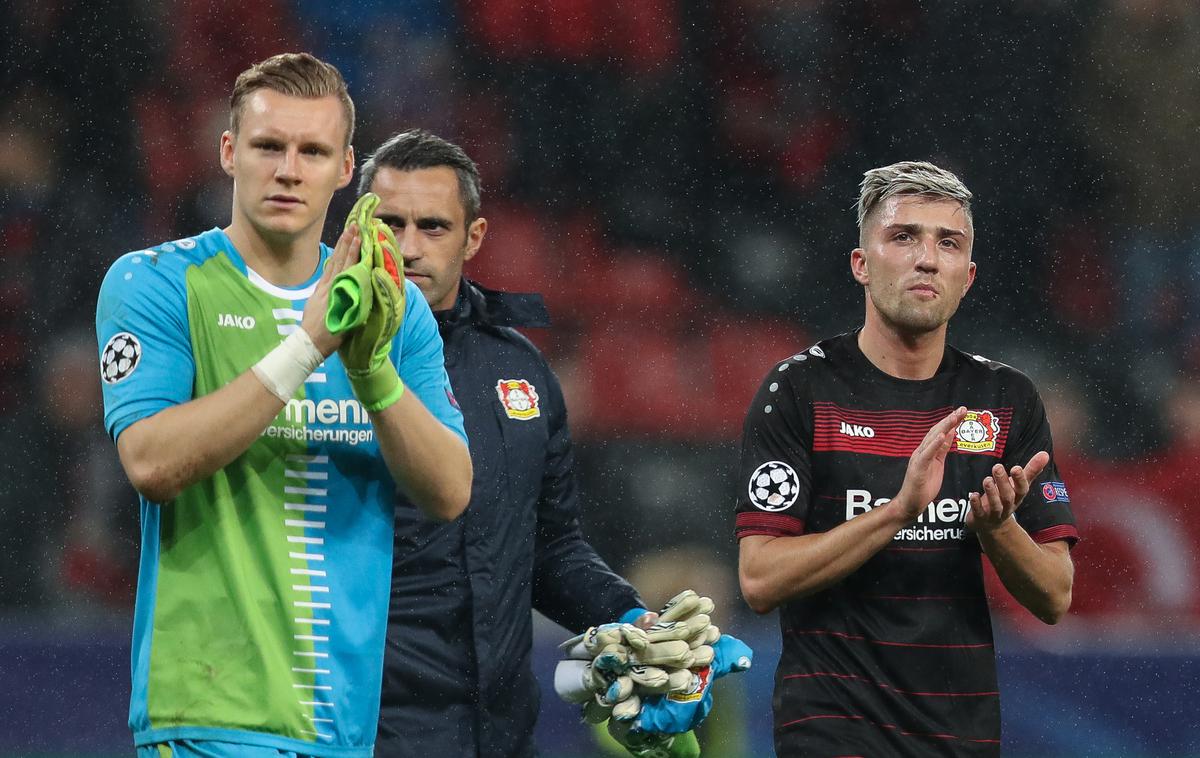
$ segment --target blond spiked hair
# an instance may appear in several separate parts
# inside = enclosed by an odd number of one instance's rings
[[[860,193],[856,208],[860,236],[867,220],[874,211],[889,198],[896,195],[914,195],[959,201],[969,225],[973,226],[970,202],[973,195],[955,174],[927,162],[917,161],[904,161],[866,171],[860,186]]]

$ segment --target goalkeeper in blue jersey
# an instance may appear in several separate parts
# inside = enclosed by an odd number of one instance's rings
[[[397,497],[438,521],[456,518],[469,502],[471,467],[461,415],[452,397],[433,315],[416,287],[404,281],[394,240],[371,216],[372,203],[361,201],[333,251],[319,242],[332,193],[349,184],[353,171],[353,105],[337,69],[306,54],[284,54],[261,62],[239,75],[231,100],[231,124],[220,140],[220,164],[234,182],[230,225],[130,253],[115,261],[102,286],[96,311],[107,429],[117,442],[122,465],[141,496],[142,547],[134,625],[131,725],[140,756],[307,756],[367,758],[373,753],[391,565],[393,513]],[[331,294],[340,294],[343,310],[330,310]]]

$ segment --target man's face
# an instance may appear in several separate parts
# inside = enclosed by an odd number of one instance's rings
[[[221,136],[221,166],[234,180],[234,213],[245,218],[260,235],[267,239],[289,239],[321,227],[334,191],[347,185],[353,175],[353,149],[343,147],[346,131],[342,105],[336,97],[308,98],[291,97],[268,89],[257,89],[245,99],[237,136],[227,131]]]
[[[387,167],[379,168],[369,189],[382,199],[374,215],[392,228],[400,246],[405,265],[405,275],[420,288],[431,308],[436,311],[447,310],[454,305],[464,264],[478,251],[486,230],[486,219],[478,218],[468,226],[460,197],[457,173],[448,165],[407,171]]]
[[[914,195],[898,195],[887,199],[868,219],[863,248],[853,250],[851,261],[853,276],[867,288],[868,306],[888,325],[904,334],[917,335],[936,330],[947,323],[974,280],[976,266],[971,260],[973,231],[959,202]]]

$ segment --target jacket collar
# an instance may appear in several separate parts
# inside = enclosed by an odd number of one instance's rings
[[[440,329],[454,329],[467,324],[477,324],[501,327],[541,328],[550,326],[550,317],[540,294],[503,292],[489,289],[465,278],[460,281],[459,293],[455,305],[448,310],[433,312]]]

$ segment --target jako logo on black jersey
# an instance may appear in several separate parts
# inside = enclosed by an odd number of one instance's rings
[[[871,438],[875,437],[875,432],[872,427],[855,424],[850,424],[842,420],[840,428],[840,433],[853,437],[860,437]]]

